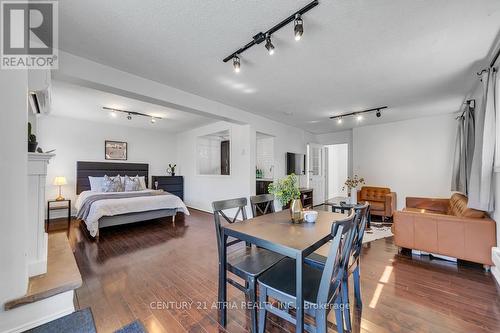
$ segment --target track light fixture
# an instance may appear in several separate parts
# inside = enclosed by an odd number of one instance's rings
[[[268,35],[266,38],[266,42],[265,46],[269,54],[269,55],[273,55],[275,51],[275,48],[271,41],[271,37]]]
[[[236,54],[233,58],[233,67],[235,72],[238,73],[240,72],[240,59]]]
[[[314,0],[307,5],[286,18],[276,25],[264,32],[260,32],[251,38],[252,40],[223,59],[223,62],[229,62],[232,58],[234,71],[238,73],[240,68],[239,55],[240,55],[252,46],[266,42],[265,46],[271,56],[274,52],[275,48],[271,41],[270,36],[274,33],[290,23],[294,21],[294,30],[295,40],[300,40],[303,34],[303,23],[302,16],[307,12],[319,4],[319,0]]]
[[[126,118],[131,121],[133,116],[141,116],[150,118],[152,124],[156,123],[157,119],[158,120],[164,119],[161,117],[153,116],[146,114],[138,112],[132,111],[123,110],[112,108],[106,107],[102,107],[103,110],[111,112],[110,113],[110,114],[113,118],[117,117],[119,113],[123,113],[127,115]]]
[[[298,41],[300,40],[303,34],[303,21],[300,14],[296,14],[294,22],[294,30],[295,40]]]
[[[359,122],[363,120],[364,116],[362,116],[366,113],[372,112],[376,112],[377,119],[378,118],[380,118],[382,114],[381,115],[381,110],[387,109],[389,107],[387,106],[381,106],[383,107],[379,107],[366,110],[348,113],[334,116],[331,116],[330,119],[336,119],[338,124],[342,124],[343,118],[351,116],[355,116],[357,121]]]

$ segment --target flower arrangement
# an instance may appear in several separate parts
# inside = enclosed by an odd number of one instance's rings
[[[168,165],[169,167],[167,169],[167,174],[168,172],[171,176],[175,176],[175,172],[176,164],[170,164]]]
[[[286,206],[290,202],[295,199],[300,199],[300,192],[298,182],[298,177],[293,173],[289,175],[274,182],[269,185],[268,189],[269,193],[273,194],[280,202],[282,206]]]
[[[358,175],[354,175],[352,178],[350,177],[347,178],[342,189],[344,191],[346,188],[350,194],[351,190],[356,188],[360,185],[364,185],[365,183],[365,181],[363,177],[359,177]]]

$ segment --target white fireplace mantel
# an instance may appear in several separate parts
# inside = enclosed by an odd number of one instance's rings
[[[45,191],[47,172],[47,167],[51,158],[56,154],[36,153],[28,153],[28,209],[27,250],[28,276],[33,276],[43,274],[47,272],[47,249],[48,237],[45,231]]]

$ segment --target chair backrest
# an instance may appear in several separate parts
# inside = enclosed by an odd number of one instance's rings
[[[388,188],[379,187],[367,186],[363,186],[360,191],[360,199],[364,201],[371,201],[384,202],[385,200],[385,195],[390,194],[391,190]]]
[[[352,244],[356,229],[354,224],[357,214],[352,209],[348,217],[342,220],[335,221],[332,226],[332,240],[326,262],[323,271],[317,298],[317,304],[322,304],[324,305],[328,303],[330,294],[330,288],[333,282],[342,278],[350,256],[352,248]]]
[[[264,215],[275,212],[274,202],[275,198],[274,195],[270,194],[260,194],[262,195],[251,196],[250,198],[250,202],[252,210],[253,217],[256,217],[259,212],[261,214],[259,215]]]
[[[238,198],[236,199],[232,199],[212,202],[213,213],[214,217],[215,226],[217,239],[218,250],[219,254],[221,249],[222,243],[222,239],[221,216],[227,222],[231,224],[236,222],[241,212],[241,219],[246,221],[247,217],[246,213],[247,199],[245,198]],[[237,209],[237,210],[233,218],[228,217],[224,211],[231,209]],[[227,245],[233,245],[241,241],[233,242]]]
[[[355,237],[353,241],[352,251],[352,255],[355,260],[358,258],[361,252],[363,238],[365,231],[369,215],[370,207],[369,203],[365,202],[366,203],[362,206],[355,209],[358,214],[357,214],[355,223],[356,227],[356,233]]]

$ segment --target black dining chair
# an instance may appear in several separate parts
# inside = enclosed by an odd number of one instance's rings
[[[366,201],[363,205],[354,209],[357,213],[355,221],[355,234],[352,246],[350,258],[347,262],[347,266],[344,271],[345,273],[342,284],[342,291],[344,306],[344,317],[346,328],[349,332],[351,329],[351,325],[348,278],[351,274],[353,277],[354,287],[355,303],[358,308],[362,308],[361,290],[360,281],[360,256],[362,248],[362,243],[369,216],[370,206]],[[316,253],[314,253],[304,259],[305,263],[317,268],[321,268],[325,265],[327,258]]]
[[[332,240],[327,259],[323,269],[319,269],[305,264],[303,270],[303,277],[304,313],[313,317],[315,324],[304,324],[306,331],[310,332],[327,333],[327,316],[333,306],[336,319],[338,332],[343,332],[343,319],[341,286],[345,263],[349,259],[354,233],[353,222],[356,216],[353,210],[347,219],[333,222],[331,236]],[[287,310],[296,307],[296,261],[290,258],[285,258],[260,276],[257,281],[259,286],[259,333],[265,333],[267,311],[294,324],[297,320]],[[285,310],[275,307],[268,301],[269,297],[284,305]]]
[[[272,213],[276,212],[275,211],[274,202],[275,198],[274,195],[270,194],[260,194],[262,195],[251,196],[250,198],[250,202],[252,210],[252,213],[253,217],[257,217],[259,215],[264,215]]]
[[[244,285],[232,279],[227,278],[227,282],[243,292],[254,306],[251,307],[251,332],[257,332],[256,282],[257,277],[284,258],[283,256],[273,252],[247,244],[247,246],[244,246],[234,251],[228,252],[228,257],[226,270],[236,275],[245,281]],[[229,224],[238,223],[240,214],[242,221],[247,219],[246,211],[247,201],[246,197],[227,200],[212,202],[216,232],[219,257],[219,266],[221,262],[221,249],[224,245],[224,241],[222,237],[222,230],[221,217]],[[238,239],[234,239],[226,243],[227,247],[243,242]],[[232,219],[224,211],[232,210],[237,209]],[[224,287],[220,280],[219,289],[219,294]]]

